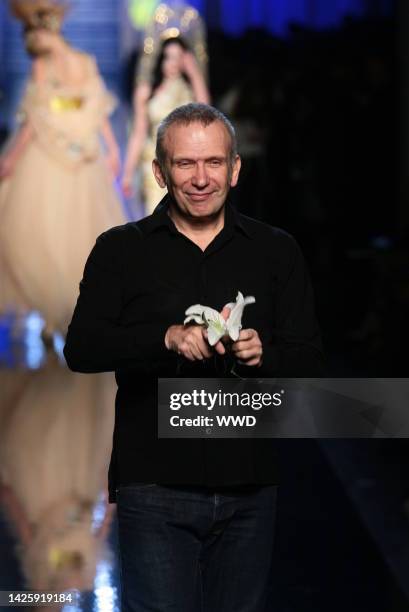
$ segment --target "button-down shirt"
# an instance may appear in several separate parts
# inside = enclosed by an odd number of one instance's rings
[[[109,230],[100,236],[88,259],[80,286],[80,293],[68,334],[64,352],[70,369],[83,372],[115,371],[118,386],[113,447],[110,470],[110,497],[113,502],[117,486],[134,482],[215,486],[277,483],[277,470],[273,439],[157,439],[157,377],[190,377],[229,376],[229,357],[217,357],[201,362],[191,362],[166,349],[164,337],[170,325],[183,323],[185,310],[194,303],[210,306],[220,311],[225,304],[235,301],[238,290],[257,299],[244,310],[243,327],[257,329],[263,345],[262,367],[236,366],[235,371],[245,377],[318,376],[322,367],[322,351],[319,331],[314,314],[312,288],[302,255],[295,240],[283,231],[241,215],[227,202],[225,208],[224,227],[204,251],[178,231],[168,213],[170,200],[167,195],[150,217]]]

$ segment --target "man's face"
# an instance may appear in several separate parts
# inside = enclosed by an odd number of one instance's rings
[[[157,182],[162,187],[166,186],[182,214],[192,218],[214,217],[223,207],[230,187],[234,187],[237,183],[240,167],[240,159],[238,155],[229,173],[229,161],[230,139],[226,129],[221,122],[216,121],[206,127],[196,122],[189,125],[176,125],[170,126],[166,133],[164,144],[166,151],[166,177],[155,160],[153,168]]]

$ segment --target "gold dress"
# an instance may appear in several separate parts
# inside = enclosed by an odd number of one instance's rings
[[[147,108],[149,127],[149,133],[141,156],[142,186],[145,209],[145,214],[150,215],[158,203],[165,195],[166,191],[158,186],[152,171],[152,162],[155,156],[155,147],[157,130],[160,123],[172,110],[181,105],[193,102],[193,92],[182,77],[178,77],[166,83],[164,87],[159,89],[149,100],[147,104]]]
[[[99,234],[112,226],[121,224],[126,221],[103,157],[99,134],[103,121],[114,108],[114,99],[106,90],[93,58],[86,56],[88,76],[84,84],[77,86],[66,86],[50,73],[41,85],[29,80],[19,112],[22,121],[28,121],[32,127],[34,135],[21,156],[12,175],[0,183],[0,312],[38,310],[45,320],[48,330],[65,332],[73,312],[86,259]]]

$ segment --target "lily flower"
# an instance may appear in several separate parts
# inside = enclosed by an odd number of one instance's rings
[[[243,294],[239,291],[236,298],[236,302],[229,303],[224,306],[230,309],[229,317],[225,320],[218,311],[212,308],[198,304],[189,307],[185,313],[187,316],[184,321],[184,324],[193,321],[198,324],[206,326],[208,333],[208,341],[210,346],[214,346],[219,340],[225,336],[230,337],[234,342],[238,339],[240,331],[242,327],[241,321],[244,309],[247,304],[255,303],[255,298],[252,296],[243,297]]]
[[[230,337],[233,341],[237,341],[242,325],[241,321],[245,305],[255,303],[255,296],[248,296],[244,298],[242,293],[239,291],[237,295],[235,303],[230,303],[225,306],[232,310],[231,311],[226,323],[227,330]]]

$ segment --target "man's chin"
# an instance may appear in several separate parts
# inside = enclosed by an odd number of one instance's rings
[[[216,209],[212,206],[188,206],[186,212],[186,216],[187,216],[193,219],[198,219],[202,220],[207,219],[213,219],[219,216],[223,206],[219,207]]]
[[[185,203],[185,208],[188,213],[189,214],[196,217],[209,216],[213,217],[218,215],[223,208],[224,204],[223,202],[221,203],[216,202],[213,196],[209,194],[209,197],[202,199],[197,199],[189,198]]]
[[[213,220],[219,216],[224,209],[224,202],[215,202],[212,196],[201,201],[193,201],[189,198],[186,198],[178,202],[176,198],[171,196],[176,210],[179,214],[187,219],[200,221],[205,220]]]
[[[214,213],[214,207],[210,207],[209,205],[200,204],[202,205],[190,205],[186,207],[187,209],[188,214],[190,214],[194,216],[198,216],[207,215]]]

